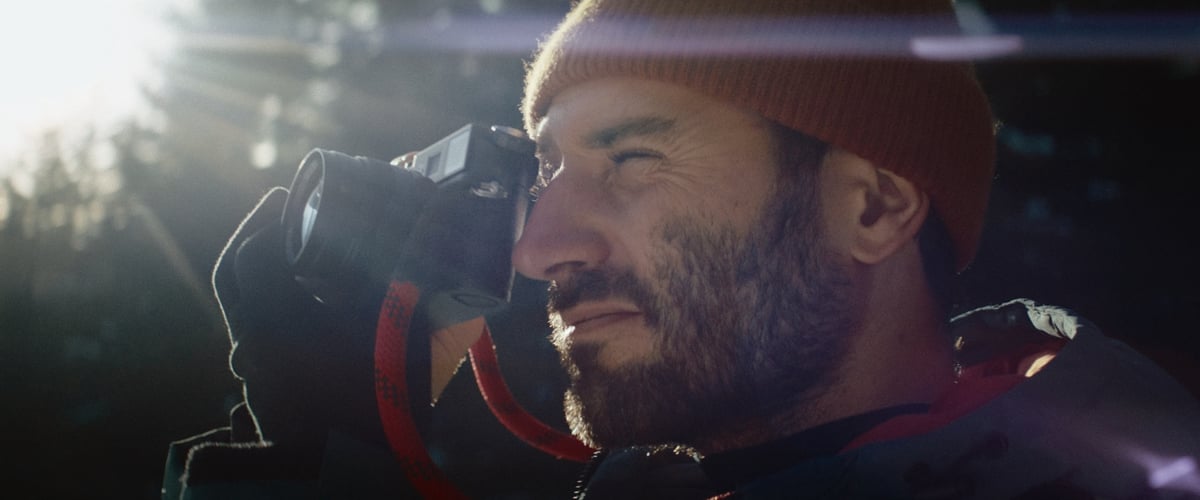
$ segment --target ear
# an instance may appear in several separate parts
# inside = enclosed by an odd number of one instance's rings
[[[840,179],[841,203],[839,221],[846,233],[845,243],[849,254],[855,261],[865,264],[876,264],[883,261],[911,243],[915,245],[915,238],[928,213],[929,207],[928,196],[906,179],[890,171],[876,167],[872,163],[853,154],[836,150],[827,160],[826,166],[835,173],[834,177]]]

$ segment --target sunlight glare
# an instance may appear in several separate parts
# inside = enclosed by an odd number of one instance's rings
[[[101,132],[137,111],[142,100],[138,85],[148,85],[152,75],[152,57],[166,50],[169,40],[158,16],[165,0],[114,0],[101,2],[92,0],[40,0],[7,4],[7,26],[0,34],[0,60],[5,64],[7,77],[0,91],[0,176],[4,177],[8,161],[36,147],[38,138],[45,130],[94,126]]]

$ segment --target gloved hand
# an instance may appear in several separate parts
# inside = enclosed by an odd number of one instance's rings
[[[244,395],[261,439],[293,448],[318,460],[329,430],[336,429],[370,443],[386,443],[377,416],[373,382],[373,345],[378,302],[362,301],[335,309],[316,300],[296,282],[284,259],[281,216],[287,191],[277,187],[265,196],[232,236],[217,264],[212,281],[227,323],[231,342],[230,367],[243,384]]]

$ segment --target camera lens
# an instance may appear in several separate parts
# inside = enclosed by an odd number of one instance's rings
[[[311,236],[318,212],[321,199],[321,195],[324,184],[323,179],[313,190],[306,203],[304,209],[301,224],[301,237],[300,239],[301,247],[308,242]]]
[[[374,239],[387,203],[396,168],[380,161],[323,150],[314,150],[305,157],[294,179],[283,217],[285,240],[285,257],[299,279],[310,281],[317,289],[332,281],[353,284],[364,279],[369,270],[371,256],[367,255],[370,241]]]
[[[420,213],[425,201],[434,189],[433,183],[417,174],[375,159],[351,156],[334,151],[315,149],[303,159],[292,183],[282,219],[285,258],[298,280],[319,298],[328,302],[354,296],[358,289],[370,282],[385,278],[395,260],[410,226]]]
[[[408,168],[378,160],[314,148],[303,160],[292,183],[282,219],[285,259],[300,285],[327,304],[355,304],[374,297],[394,274],[402,271],[404,278],[446,293],[429,302],[447,304],[429,307],[440,320],[466,319],[505,301],[512,279],[511,248],[525,216],[525,198],[513,194],[527,191],[537,167],[532,142],[510,132],[470,124],[414,155]]]
[[[327,170],[326,151],[314,150],[303,159],[291,186],[283,217],[283,222],[285,233],[285,254],[288,264],[294,266],[311,263],[320,252],[323,226],[327,225],[324,219],[328,219],[319,211],[326,181]]]

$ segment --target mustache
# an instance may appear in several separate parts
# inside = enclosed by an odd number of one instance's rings
[[[588,269],[573,274],[568,280],[551,282],[548,291],[548,312],[555,313],[569,309],[583,302],[609,300],[622,300],[630,302],[642,312],[648,324],[652,326],[657,324],[659,307],[654,299],[654,295],[646,284],[630,271],[620,271],[608,269]]]

